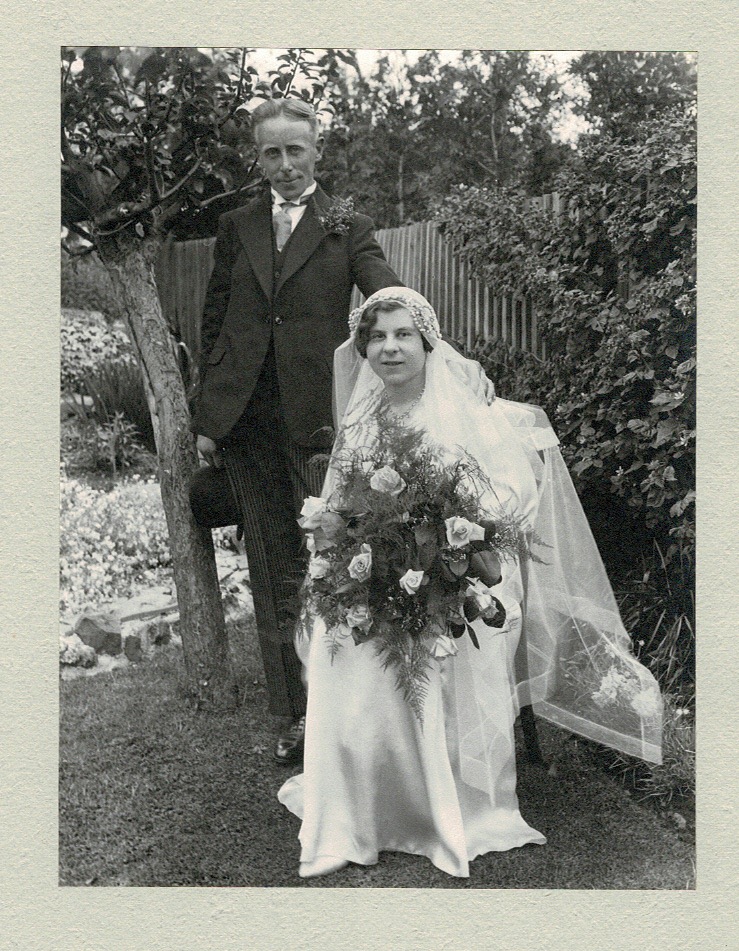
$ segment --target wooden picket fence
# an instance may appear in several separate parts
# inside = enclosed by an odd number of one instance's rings
[[[426,222],[397,228],[380,230],[375,235],[389,262],[404,284],[417,290],[431,302],[437,312],[442,328],[448,336],[471,348],[478,338],[503,340],[515,348],[531,352],[542,358],[546,357],[546,348],[538,332],[537,316],[531,300],[525,294],[500,294],[470,275],[468,265],[454,254],[434,223]],[[157,282],[163,310],[175,334],[195,360],[199,351],[200,320],[209,277],[212,269],[214,238],[184,242],[169,242],[164,246],[157,268]],[[530,200],[532,206],[560,212],[559,195],[553,194]],[[351,307],[357,306],[363,298],[355,287]]]

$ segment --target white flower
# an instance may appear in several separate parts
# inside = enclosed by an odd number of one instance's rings
[[[412,595],[416,594],[421,586],[424,578],[424,572],[410,569],[400,578],[399,583],[401,587],[407,594]]]
[[[492,590],[481,581],[477,579],[471,582],[465,592],[465,596],[474,596],[480,611],[484,611],[494,604]]]
[[[457,655],[458,649],[454,640],[447,635],[439,635],[434,643],[432,650],[433,657],[439,659],[449,656]]]
[[[654,716],[659,712],[660,704],[658,695],[653,691],[644,689],[635,695],[630,702],[633,709],[641,716],[650,717]]]
[[[400,494],[406,486],[405,482],[395,470],[388,466],[383,466],[374,473],[370,480],[370,487],[376,491],[396,496]]]
[[[360,582],[364,582],[369,580],[371,574],[372,558],[371,546],[367,544],[362,544],[359,554],[353,557],[348,567],[348,572],[351,578]]]
[[[314,529],[320,524],[322,514],[328,511],[328,506],[325,499],[317,497],[307,497],[304,501],[301,511],[301,518],[298,520],[302,528],[307,531]]]
[[[367,632],[372,623],[372,619],[369,607],[365,604],[358,604],[353,606],[347,611],[346,618],[346,624],[352,628],[356,627]]]
[[[484,540],[484,529],[479,525],[459,516],[453,516],[445,520],[447,538],[448,542],[452,548],[461,548],[473,541],[480,540]]]
[[[315,556],[310,559],[308,570],[311,579],[315,580],[325,577],[331,566],[330,562],[327,559],[320,556]]]

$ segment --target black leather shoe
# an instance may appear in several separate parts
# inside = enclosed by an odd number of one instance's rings
[[[274,755],[277,761],[286,765],[293,765],[302,761],[304,749],[305,729],[305,715],[294,720],[287,732],[280,736],[277,743]]]

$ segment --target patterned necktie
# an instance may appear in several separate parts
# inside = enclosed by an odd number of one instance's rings
[[[291,235],[293,228],[293,221],[288,209],[296,208],[307,203],[310,196],[304,196],[299,203],[287,201],[281,203],[278,211],[274,214],[272,219],[277,248],[280,253]]]

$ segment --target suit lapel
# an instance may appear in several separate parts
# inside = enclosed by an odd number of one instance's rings
[[[301,219],[284,249],[280,277],[275,290],[275,297],[287,280],[309,259],[327,233],[319,221],[319,216],[325,212],[330,205],[330,200],[319,186],[309,202]]]
[[[268,300],[272,299],[273,281],[273,259],[272,246],[273,236],[270,192],[267,191],[246,208],[238,223],[239,236],[245,248],[252,267]]]

